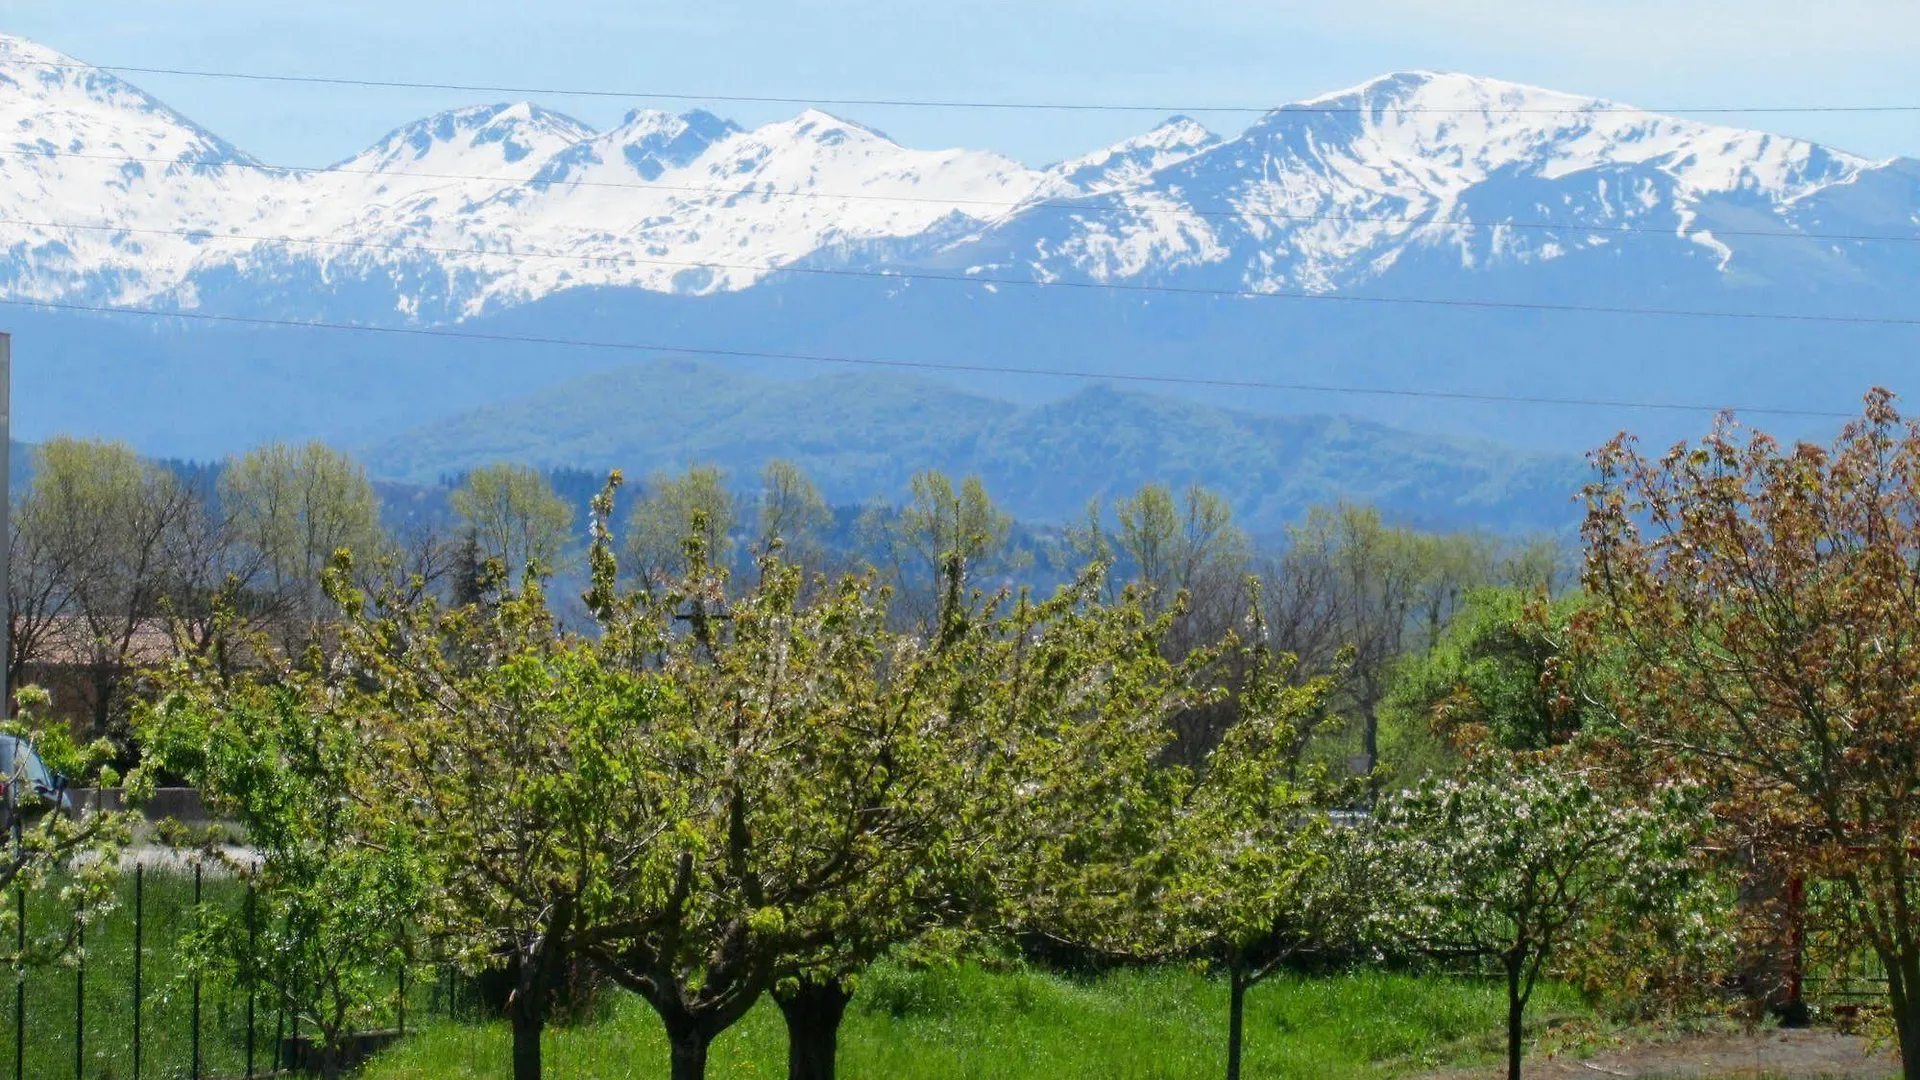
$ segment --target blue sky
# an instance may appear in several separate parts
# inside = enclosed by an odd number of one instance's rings
[[[1360,0],[1298,5],[1270,0],[946,0],[769,0],[660,3],[647,0],[334,0],[294,4],[273,0],[0,0],[0,31],[24,35],[94,63],[211,68],[429,81],[822,97],[924,97],[1197,104],[1276,104],[1353,84],[1388,70],[1423,68],[1468,71],[1651,105],[1920,104],[1920,5],[1909,0]],[[473,103],[472,95],[329,87],[288,87],[144,75],[134,80],[204,125],[265,160],[318,165],[348,156],[401,123],[442,108]],[[848,108],[837,110],[915,146],[988,146],[1037,164],[1082,152],[1152,126],[1142,115]],[[1759,116],[1745,122],[1875,156],[1920,155],[1920,114]],[[550,96],[539,100],[597,126],[612,124],[631,103]],[[714,106],[749,125],[794,111],[775,107]],[[1216,129],[1233,130],[1246,116],[1198,114]]]

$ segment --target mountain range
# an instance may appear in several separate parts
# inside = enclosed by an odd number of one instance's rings
[[[835,505],[857,505],[876,495],[905,490],[914,471],[936,461],[953,472],[980,476],[998,501],[1023,521],[1060,522],[1076,518],[1091,498],[1111,503],[1148,483],[1203,484],[1229,498],[1249,530],[1272,535],[1303,519],[1309,509],[1346,499],[1377,505],[1399,520],[1427,527],[1469,527],[1495,522],[1510,532],[1553,531],[1572,522],[1585,467],[1576,457],[1520,453],[1487,441],[1418,435],[1341,417],[1273,417],[1095,385],[1049,403],[1024,407],[960,391],[932,379],[872,373],[827,376],[796,384],[684,361],[662,361],[594,375],[499,406],[485,407],[369,447],[363,457],[377,474],[428,485],[502,458],[551,469],[591,462],[639,477],[700,462],[719,465],[742,483],[752,483],[764,462],[778,457],[802,466]],[[622,422],[661,401],[673,402],[672,412],[653,423]]]
[[[858,123],[815,110],[749,130],[708,112],[635,111],[604,133],[530,102],[477,106],[420,119],[326,170],[270,168],[121,79],[19,37],[0,40],[0,300],[69,306],[15,310],[20,436],[71,430],[126,434],[157,454],[213,456],[269,435],[349,441],[411,473],[447,466],[420,456],[503,409],[519,412],[660,352],[731,353],[727,370],[751,379],[814,380],[826,360],[935,365],[952,393],[1010,403],[1002,428],[1098,379],[1177,378],[1152,390],[1243,415],[1339,411],[1349,431],[1415,430],[1445,440],[1468,435],[1564,456],[1627,426],[1663,440],[1700,431],[1704,412],[1620,410],[1612,401],[1846,412],[1871,383],[1901,387],[1920,328],[1920,161],[1874,161],[1798,139],[1654,114],[1598,99],[1461,74],[1410,71],[1274,110],[1239,132],[1214,132],[1185,116],[1073,160],[1036,168],[987,151],[909,149]],[[639,453],[630,439],[548,430],[540,447],[460,443],[462,457],[600,443]],[[384,335],[208,323],[207,315],[379,327]],[[653,430],[681,399],[632,401],[656,415],[578,420]],[[70,307],[138,307],[200,318],[130,321]],[[771,446],[810,418],[766,414],[757,433]],[[1831,418],[1760,417],[1789,435],[1825,430]],[[1595,401],[1585,406],[1472,401],[1474,395]],[[841,392],[878,393],[882,379],[833,383]],[[659,441],[653,456],[684,454],[685,444]]]

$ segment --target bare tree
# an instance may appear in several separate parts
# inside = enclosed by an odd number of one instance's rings
[[[180,581],[175,558],[181,532],[200,510],[193,491],[162,467],[141,460],[127,444],[61,438],[47,442],[35,454],[33,481],[21,502],[18,534],[10,539],[19,555],[8,590],[23,603],[14,616],[15,627],[26,632],[9,660],[18,679],[35,659],[54,660],[78,672],[89,726],[94,738],[114,734],[124,710],[127,678],[136,665],[167,646],[157,617],[171,602]]]

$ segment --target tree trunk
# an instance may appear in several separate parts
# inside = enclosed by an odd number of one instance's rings
[[[543,1066],[541,1041],[545,1019],[532,1009],[514,1008],[512,1012],[513,1054],[513,1080],[542,1080]]]
[[[1365,722],[1363,728],[1363,754],[1368,772],[1368,789],[1371,794],[1377,794],[1378,781],[1377,776],[1379,765],[1379,722],[1375,706],[1365,705]]]
[[[1887,971],[1890,1000],[1902,1062],[1903,1080],[1920,1080],[1920,956],[1911,955],[1906,957],[1882,956]]]
[[[802,980],[795,990],[775,993],[775,999],[784,1017],[788,1035],[788,1080],[835,1080],[838,1032],[852,994],[837,980],[818,982]]]
[[[669,1032],[670,1050],[670,1080],[705,1080],[710,1036],[697,1028],[685,1028]]]
[[[1242,962],[1236,958],[1229,968],[1229,1016],[1227,1065],[1226,1080],[1241,1080],[1244,1035],[1244,1007],[1248,981]]]
[[[1524,1011],[1526,1003],[1522,988],[1522,973],[1525,957],[1523,953],[1515,952],[1506,957],[1508,1000],[1507,1035],[1507,1080],[1521,1080],[1524,1037]]]

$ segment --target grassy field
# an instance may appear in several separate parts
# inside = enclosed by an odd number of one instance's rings
[[[1036,972],[990,973],[972,967],[919,973],[887,967],[865,982],[843,1028],[842,1071],[848,1077],[930,1080],[1212,1080],[1220,1074],[1224,1055],[1225,991],[1220,983],[1183,970],[1124,972],[1085,982]],[[1247,1076],[1339,1080],[1487,1060],[1500,1052],[1504,994],[1495,984],[1368,972],[1323,978],[1277,978],[1249,995]],[[547,1042],[548,1075],[572,1080],[621,1080],[664,1076],[667,1050],[658,1023],[641,1001],[622,995],[600,1022],[555,1031]],[[496,1025],[432,1027],[368,1068],[368,1080],[507,1077],[509,1032]],[[765,1003],[715,1044],[709,1073],[716,1080],[785,1077],[784,1032],[777,1010]],[[1589,1016],[1577,999],[1558,988],[1542,988],[1533,1013],[1540,1026]]]

